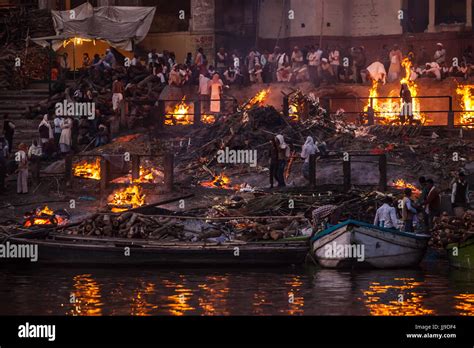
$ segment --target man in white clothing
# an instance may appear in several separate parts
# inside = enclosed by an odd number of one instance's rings
[[[392,206],[393,202],[392,198],[386,197],[384,200],[384,204],[379,208],[377,209],[374,221],[374,225],[386,228],[396,229],[399,225],[399,221],[396,214],[396,209]]]

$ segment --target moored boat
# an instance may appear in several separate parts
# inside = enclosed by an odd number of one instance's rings
[[[399,268],[416,266],[420,263],[426,252],[429,236],[420,234],[399,231],[380,227],[367,223],[354,220],[348,220],[315,234],[311,239],[311,250],[312,254],[321,266],[331,268],[360,267],[391,268]]]
[[[204,265],[223,266],[236,265],[240,266],[265,265],[269,266],[278,265],[303,264],[308,252],[308,240],[296,240],[260,242],[229,242],[219,243],[163,242],[149,240],[62,235],[57,233],[50,233],[43,238],[13,237],[8,238],[8,243],[20,245],[36,245],[38,249],[38,263],[50,264],[103,265],[146,265],[155,266],[166,265],[197,266]]]
[[[474,238],[471,238],[461,243],[452,243],[447,246],[449,265],[455,268],[466,269],[474,269]]]

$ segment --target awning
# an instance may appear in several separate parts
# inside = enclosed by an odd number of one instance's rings
[[[155,7],[116,6],[104,6],[94,8],[90,3],[86,3],[71,10],[63,11],[52,11],[53,22],[57,36],[52,36],[36,38],[31,38],[32,41],[44,47],[48,46],[51,41],[54,50],[58,50],[65,40],[76,38],[96,40],[104,40],[111,46],[129,51],[133,50],[133,43],[140,43],[146,36],[152,23],[156,9]]]

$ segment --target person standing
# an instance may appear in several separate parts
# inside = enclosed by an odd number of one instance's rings
[[[290,156],[290,149],[289,145],[285,142],[283,135],[279,134],[280,135],[277,135],[275,140],[276,140],[278,152],[278,162],[277,175],[278,187],[284,187],[286,186],[285,182],[284,173],[287,161]]]
[[[199,74],[199,94],[201,103],[201,107],[204,112],[207,112],[209,109],[210,95],[210,79],[203,74]]]
[[[28,148],[26,144],[22,143],[18,146],[19,150],[16,154],[16,160],[18,164],[17,187],[17,194],[28,194],[28,158],[27,154]]]
[[[39,134],[41,145],[41,146],[45,146],[49,141],[51,139],[54,137],[54,133],[50,123],[49,122],[48,118],[48,114],[44,114],[43,118],[38,127]]]
[[[112,102],[113,110],[116,115],[120,115],[120,123],[121,127],[126,125],[125,114],[123,115],[123,119],[122,120],[122,115],[120,114],[123,98],[124,87],[123,84],[118,77],[114,77],[114,80],[112,84]]]
[[[390,65],[388,74],[388,78],[389,82],[397,81],[400,77],[401,69],[401,63],[403,58],[402,53],[399,48],[397,44],[395,44],[390,52],[389,56],[390,58]]]
[[[340,52],[336,47],[332,47],[329,53],[329,62],[331,67],[333,71],[333,75],[335,76],[337,82],[339,80],[339,76],[340,58]]]
[[[452,186],[451,201],[454,213],[456,217],[462,217],[469,206],[469,186],[466,180],[465,174],[462,171],[458,173],[456,181],[454,182]]]
[[[295,46],[292,53],[291,58],[292,69],[295,70],[300,69],[303,65],[304,58],[303,55],[302,51],[300,50],[298,46]]]
[[[223,85],[223,83],[218,74],[217,73],[213,75],[212,79],[209,83],[209,88],[211,92],[210,112],[219,113],[221,112],[221,96]]]
[[[55,115],[54,118],[54,139],[56,148],[60,147],[59,146],[59,142],[61,135],[62,130],[63,118],[57,115]]]
[[[10,121],[9,116],[7,113],[4,117],[4,124],[3,128],[4,136],[6,140],[8,143],[8,148],[9,154],[11,154],[13,149],[13,141],[15,130],[15,125],[14,123]]]
[[[32,180],[37,184],[39,184],[40,180],[40,161],[43,154],[42,148],[41,146],[35,138],[28,150],[28,159],[31,165],[30,164],[30,168],[32,175]]]
[[[312,155],[316,154],[317,150],[317,148],[312,137],[308,136],[302,148],[301,156],[304,160],[302,170],[304,178],[308,180],[309,182],[309,171],[310,155]]]
[[[59,142],[60,148],[60,150],[62,154],[67,154],[70,152],[72,143],[72,129],[73,123],[71,118],[67,117],[64,121],[61,126],[61,134]]]
[[[374,221],[374,225],[377,226],[384,227],[382,228],[396,229],[399,224],[399,220],[398,220],[395,207],[393,207],[393,202],[392,198],[387,196],[383,201],[383,205],[377,209]]]
[[[269,163],[270,169],[269,167],[270,181],[270,188],[274,188],[274,179],[278,181],[278,150],[277,143],[275,139],[276,138],[272,138],[270,142],[271,148],[270,146],[269,156],[270,158]]]
[[[439,216],[441,207],[441,200],[439,191],[434,184],[434,181],[431,179],[427,179],[426,183],[427,185],[428,192],[427,196],[425,200],[425,211],[428,216],[428,222],[429,230],[431,230],[433,226],[433,221],[434,217]]]
[[[407,84],[405,83],[404,82],[401,86],[400,97],[402,100],[402,105],[400,111],[400,123],[403,124],[408,120],[409,124],[411,125],[413,121],[412,102],[412,96]]]
[[[411,189],[407,188],[404,191],[404,197],[402,201],[402,219],[404,226],[404,231],[407,232],[414,232],[413,221],[414,216],[417,214],[417,210],[413,207],[411,199],[412,191]]]

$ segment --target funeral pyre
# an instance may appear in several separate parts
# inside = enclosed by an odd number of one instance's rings
[[[430,246],[443,249],[450,243],[460,243],[464,242],[468,239],[474,237],[474,211],[469,210],[461,217],[450,216],[445,212],[441,216],[434,219],[434,227],[432,233],[432,237],[429,243]]]
[[[101,175],[100,160],[98,157],[93,161],[81,160],[73,165],[73,172],[74,176],[88,179],[97,180],[101,180]]]
[[[376,80],[373,80],[371,88],[369,92],[369,99],[365,109],[366,112],[370,106],[375,111],[375,116],[379,124],[400,124],[400,111],[402,107],[402,102],[399,95],[400,93],[400,89],[395,89],[391,90],[388,96],[388,99],[379,99],[378,89],[380,82]],[[425,115],[420,110],[420,104],[419,99],[416,98],[418,94],[418,85],[411,79],[412,73],[412,63],[408,58],[404,58],[402,62],[402,66],[404,70],[405,76],[400,80],[400,84],[406,84],[410,92],[413,99],[412,106],[413,119],[419,123],[423,124],[425,121]]]
[[[111,193],[108,197],[108,205],[112,212],[120,212],[132,209],[137,208],[145,204],[145,199],[146,195],[143,193],[143,189],[138,185],[126,186],[128,187],[118,189]]]
[[[56,212],[50,209],[47,205],[41,208],[37,208],[32,211],[28,212],[23,215],[25,220],[23,224],[24,227],[29,227],[43,225],[57,225],[61,226],[67,223],[69,218],[69,214],[65,211]]]

